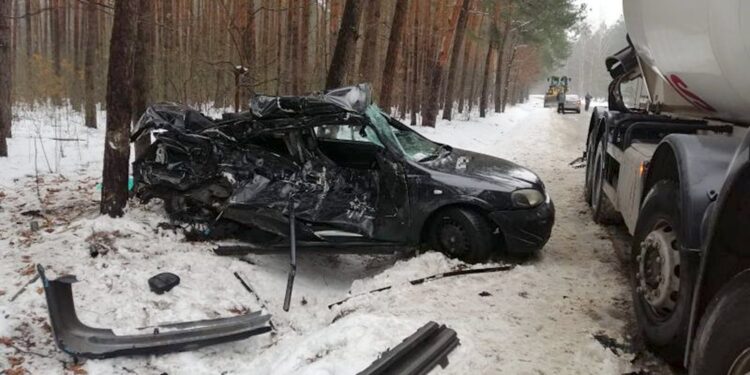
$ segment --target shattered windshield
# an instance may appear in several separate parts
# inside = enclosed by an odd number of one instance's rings
[[[382,136],[386,139],[388,143],[392,143],[401,153],[411,160],[419,162],[427,161],[435,159],[443,155],[450,150],[450,146],[445,146],[431,141],[405,126],[402,128],[397,127],[390,123],[379,108],[374,105],[370,105],[367,109],[365,113],[368,118]]]

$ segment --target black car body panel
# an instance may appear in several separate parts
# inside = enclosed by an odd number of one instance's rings
[[[46,277],[44,268],[37,264],[37,270],[43,283],[52,331],[57,345],[62,351],[76,357],[101,359],[124,355],[148,355],[179,351],[192,350],[205,346],[243,339],[271,331],[270,315],[262,315],[259,311],[231,317],[197,321],[173,323],[137,329],[143,334],[133,335],[117,335],[111,329],[91,327],[82,323],[76,315],[71,285],[77,281],[76,276],[68,275],[51,280]]]
[[[250,226],[281,237],[289,236],[288,212],[290,197],[294,203],[297,239],[305,241],[324,240],[315,232],[322,229],[334,229],[358,234],[368,240],[417,245],[422,241],[422,228],[436,210],[451,205],[467,205],[486,212],[530,210],[513,206],[511,194],[520,189],[534,189],[544,194],[545,226],[552,227],[554,210],[542,183],[533,172],[508,161],[432,142],[382,112],[370,102],[369,85],[360,85],[303,97],[257,97],[251,102],[251,112],[228,115],[222,120],[213,120],[187,108],[171,104],[154,106],[148,109],[137,125],[132,140],[151,132],[157,141],[133,165],[136,194],[143,198],[159,197],[165,200],[167,210],[177,219],[213,224],[221,219]],[[510,220],[493,220],[502,228]]]

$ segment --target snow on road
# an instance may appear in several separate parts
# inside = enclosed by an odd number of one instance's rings
[[[430,252],[415,257],[300,254],[291,312],[281,310],[288,263],[286,255],[252,255],[242,260],[212,255],[211,244],[186,242],[182,234],[163,224],[167,218],[160,204],[130,204],[124,219],[99,217],[96,184],[99,180],[102,130],[84,130],[75,114],[53,115],[28,112],[15,123],[11,152],[18,156],[0,163],[0,369],[22,368],[35,375],[82,371],[92,374],[167,373],[219,374],[352,374],[368,366],[381,353],[432,319],[456,330],[462,343],[450,356],[450,365],[433,373],[460,374],[620,374],[639,369],[631,361],[635,355],[607,349],[593,337],[600,333],[626,344],[632,319],[628,287],[606,230],[592,223],[580,193],[583,169],[573,169],[567,164],[581,154],[587,123],[586,114],[559,116],[536,99],[480,120],[440,122],[436,129],[416,128],[436,141],[513,160],[536,171],[544,181],[557,207],[556,224],[550,241],[540,254],[509,271],[443,279],[413,286],[406,281],[462,267],[461,262]],[[11,303],[10,299],[33,275],[36,262],[48,268],[51,277],[73,272],[82,281],[73,286],[79,315],[86,324],[103,327],[131,328],[175,321],[214,318],[266,307],[277,329],[275,333],[188,352],[154,356],[92,360],[76,365],[55,347],[47,321],[47,310],[40,284],[34,283]],[[147,278],[163,270],[179,274],[183,282],[170,292],[159,296],[148,291]],[[42,145],[53,150],[50,167],[41,171],[38,185],[34,180],[34,163],[45,163],[38,152]],[[388,291],[355,297],[329,310],[328,305],[345,297],[387,285],[395,285]],[[262,299],[259,303],[232,275],[239,271]],[[74,137],[82,140],[64,143],[50,139]],[[46,121],[59,127],[39,127]],[[32,220],[40,230],[30,230]]]

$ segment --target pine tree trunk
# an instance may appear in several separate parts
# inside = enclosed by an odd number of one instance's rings
[[[408,13],[408,0],[397,0],[396,6],[391,27],[388,45],[383,72],[381,88],[379,95],[379,104],[384,111],[389,112],[392,105],[393,86],[395,73],[399,50],[403,36],[405,27],[405,23]]]
[[[486,117],[488,97],[488,84],[490,80],[490,73],[492,61],[492,55],[493,45],[491,41],[488,47],[484,65],[484,70],[481,88],[481,91],[479,103],[479,107],[480,117],[482,118]]]
[[[154,59],[154,50],[152,42],[153,36],[153,23],[155,22],[153,4],[151,0],[138,0],[138,5],[139,17],[137,27],[137,42],[135,48],[135,56],[133,78],[133,123],[137,122],[145,111],[152,97],[152,70]],[[144,153],[150,144],[150,134],[144,134],[135,142],[134,147],[135,157],[138,158]]]
[[[458,90],[458,107],[457,109],[459,113],[463,113],[465,104],[465,101],[471,102],[471,90],[468,95],[466,94],[467,86],[467,82],[473,74],[475,67],[476,57],[474,52],[475,52],[476,41],[467,40],[464,45],[464,53],[462,67],[462,72]],[[483,19],[483,14],[478,22],[476,17],[472,18],[469,14],[470,19],[469,24],[469,29],[474,31],[477,26],[477,21],[480,26]]]
[[[450,120],[452,119],[452,107],[454,99],[454,88],[456,75],[457,73],[460,53],[466,29],[468,17],[469,7],[472,0],[462,0],[462,4],[453,41],[450,63],[445,94],[445,99],[443,109],[443,119]]]
[[[346,81],[347,74],[349,74],[354,63],[356,51],[356,44],[359,33],[358,30],[358,23],[364,4],[364,0],[346,0],[340,28],[338,34],[336,44],[326,80],[326,89],[331,89],[343,86]],[[398,2],[405,2],[405,0],[401,0]]]
[[[0,157],[8,157],[8,150],[7,139],[11,134],[12,108],[11,95],[12,87],[11,50],[10,46],[11,38],[11,29],[10,22],[12,15],[12,5],[10,1],[0,1],[0,64],[3,68],[0,71]]]
[[[86,47],[84,60],[84,84],[85,88],[84,107],[85,126],[91,128],[97,128],[96,107],[95,80],[95,61],[98,48],[98,42],[97,38],[99,25],[98,24],[97,6],[95,2],[91,1],[86,6],[86,18],[87,22],[86,43]]]
[[[32,36],[32,22],[33,18],[29,15],[25,20],[25,28],[26,56],[29,63],[33,53]],[[32,11],[32,7],[31,0],[25,0],[25,10],[26,14],[30,14]]]
[[[363,27],[365,31],[364,36],[363,47],[360,60],[358,78],[358,83],[368,82],[371,83],[375,80],[375,69],[377,65],[378,47],[378,37],[381,6],[381,1],[369,1],[365,13],[365,18]]]
[[[513,65],[516,55],[516,50],[515,45],[516,47],[515,36],[510,46],[510,56],[507,63],[506,71],[503,85],[504,89],[501,108],[501,112],[504,113],[508,99],[509,89],[509,85],[511,69]]]
[[[134,48],[135,41],[137,34],[137,2],[128,0],[116,0],[115,5],[114,17],[110,47],[106,97],[107,107],[107,118],[103,170],[102,191],[100,212],[113,217],[121,217],[128,197],[129,153],[130,155],[129,136],[130,122],[132,114],[132,91]]]
[[[161,78],[163,89],[163,98],[167,100],[173,99],[173,93],[171,89],[171,71],[174,30],[174,24],[172,4],[172,0],[167,0],[163,2],[164,10],[164,25],[162,28],[162,66],[162,74]]]
[[[419,69],[419,56],[418,52],[420,27],[419,26],[420,13],[419,6],[420,0],[413,0],[414,18],[413,29],[413,41],[411,55],[412,53],[412,74],[411,83],[412,87],[411,91],[410,112],[410,124],[413,126],[417,125],[417,113],[419,109],[419,78],[420,74]]]
[[[61,60],[62,58],[61,53],[63,36],[62,23],[62,0],[54,0],[53,4],[54,10],[52,11],[51,30],[52,37],[54,41],[52,46],[53,50],[53,60],[55,77],[61,77]]]
[[[298,73],[299,89],[300,93],[306,93],[309,84],[307,79],[312,72],[310,70],[309,58],[310,24],[311,10],[310,12],[311,2],[308,0],[302,0],[302,9],[300,15],[300,28],[298,36],[299,44],[300,42],[299,49],[300,49],[297,69]]]
[[[502,98],[504,78],[504,67],[505,51],[511,31],[510,27],[512,20],[512,0],[508,0],[507,13],[505,16],[505,23],[502,38],[499,46],[498,47],[498,53],[496,65],[496,72],[494,92],[494,112],[502,112]]]
[[[429,79],[427,83],[427,99],[425,107],[422,114],[422,126],[435,127],[439,103],[439,97],[444,69],[448,59],[451,41],[453,41],[460,13],[466,7],[466,3],[470,0],[462,0],[462,2],[456,4],[454,10],[450,19],[449,28],[446,33],[442,36],[441,46],[437,58],[432,65]]]
[[[242,86],[242,100],[241,107],[247,109],[249,105],[249,100],[254,94],[254,85],[253,78],[257,72],[255,68],[259,65],[256,53],[255,14],[254,0],[246,0],[245,13],[246,11],[245,22],[242,35],[243,35],[243,66],[248,67],[248,72],[243,75]]]

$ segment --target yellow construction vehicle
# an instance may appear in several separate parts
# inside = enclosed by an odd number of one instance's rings
[[[560,77],[556,76],[550,76],[547,80],[549,83],[549,87],[547,92],[544,98],[544,107],[548,107],[555,106],[557,102],[557,95],[561,90],[566,94],[568,90],[568,84],[571,80],[569,77],[565,76]]]

